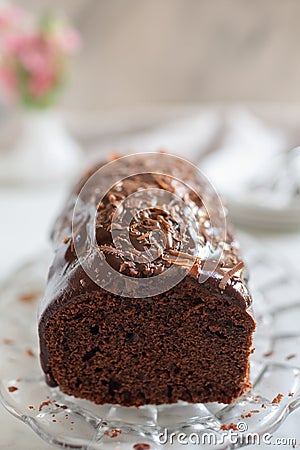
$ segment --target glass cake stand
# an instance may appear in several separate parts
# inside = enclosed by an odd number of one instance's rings
[[[238,448],[250,443],[258,443],[254,439],[270,439],[266,433],[272,433],[300,403],[300,312],[299,283],[294,275],[270,256],[262,255],[248,236],[244,241],[244,247],[251,274],[251,288],[254,295],[254,311],[258,322],[254,345],[256,349],[251,359],[251,380],[254,388],[231,405],[213,403],[203,404],[190,404],[183,402],[174,405],[150,406],[126,408],[115,405],[98,406],[90,402],[64,395],[58,388],[50,389],[45,382],[38,358],[37,315],[37,304],[42,293],[50,260],[40,256],[23,266],[10,277],[1,288],[0,315],[0,389],[1,399],[6,409],[27,424],[42,438],[52,445],[65,448],[93,450],[100,449],[129,449],[142,450],[166,448],[191,448],[187,446],[182,447],[182,443],[200,443],[202,447],[224,449]]]

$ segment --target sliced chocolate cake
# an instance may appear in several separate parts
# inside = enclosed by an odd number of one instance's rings
[[[252,335],[255,325],[251,310],[251,299],[244,276],[245,271],[238,245],[229,228],[222,225],[222,217],[207,183],[192,166],[177,158],[170,158],[170,163],[161,168],[158,156],[150,154],[118,159],[117,164],[99,165],[87,173],[74,190],[54,228],[52,236],[55,258],[49,274],[45,295],[40,305],[39,328],[41,363],[49,386],[58,386],[65,393],[90,400],[98,404],[113,403],[125,406],[172,403],[181,400],[194,403],[218,401],[229,404],[249,387],[249,359],[252,349]],[[151,170],[156,157],[158,170]]]

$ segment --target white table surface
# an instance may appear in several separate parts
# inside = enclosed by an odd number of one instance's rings
[[[14,268],[39,251],[47,240],[51,224],[58,213],[66,192],[64,188],[56,186],[51,188],[18,188],[0,188],[0,275],[2,279],[11,272]],[[7,450],[44,450],[52,448],[35,435],[31,429],[12,416],[0,405],[0,449]],[[293,265],[294,269],[300,271],[299,253],[300,247],[300,232],[291,234],[268,234],[256,233],[255,235],[262,245],[269,248],[287,264]],[[292,414],[273,436],[297,438],[297,447],[300,447],[300,411]],[[249,449],[256,448],[252,445]],[[264,448],[263,444],[258,448]]]

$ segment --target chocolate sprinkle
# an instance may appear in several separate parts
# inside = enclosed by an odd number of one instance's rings
[[[220,289],[224,289],[229,280],[239,271],[244,269],[244,263],[241,261],[225,273],[219,285]]]

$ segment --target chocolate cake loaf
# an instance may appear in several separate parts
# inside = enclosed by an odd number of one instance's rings
[[[49,386],[58,386],[67,394],[90,400],[98,404],[111,403],[125,406],[174,403],[180,400],[194,403],[215,402],[230,403],[249,387],[249,357],[252,351],[252,335],[255,325],[251,310],[251,299],[245,278],[245,270],[238,245],[229,227],[222,229],[222,217],[207,183],[192,166],[177,158],[171,158],[170,163],[156,164],[159,170],[153,171],[157,156],[151,154],[118,159],[107,165],[98,165],[88,172],[74,189],[54,227],[52,235],[55,257],[49,273],[45,294],[40,306],[39,317],[39,330],[41,363]]]

